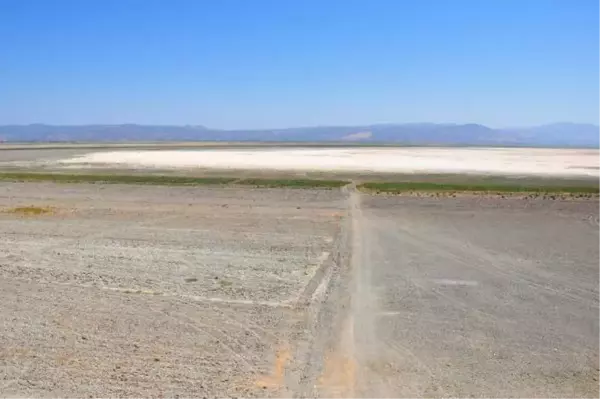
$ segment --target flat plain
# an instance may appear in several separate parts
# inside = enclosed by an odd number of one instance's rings
[[[271,376],[276,357],[286,358],[292,349],[291,335],[303,333],[295,309],[314,289],[311,280],[329,259],[343,209],[338,191],[179,188],[154,186],[30,184],[1,183],[0,188],[0,254],[2,338],[3,395],[52,396],[183,396],[269,394],[264,390],[283,388],[282,374]]]
[[[65,183],[0,181],[0,395],[38,397],[161,397],[170,396],[331,397],[598,397],[598,197],[554,199],[540,197],[461,194],[449,196],[381,195],[358,191],[353,184],[341,188],[313,189]]]
[[[310,173],[315,172],[396,174],[409,173],[426,174],[445,173],[468,174],[490,174],[522,176],[588,177],[598,179],[600,167],[598,161],[599,151],[595,149],[566,149],[462,147],[401,147],[397,146],[379,147],[340,146],[328,147],[259,146],[251,147],[190,147],[153,149],[125,147],[119,148],[74,147],[45,149],[21,147],[2,150],[7,156],[0,160],[0,167],[67,169],[93,169],[182,170],[244,171],[261,172]]]
[[[360,396],[533,397],[577,397],[598,396],[598,202],[511,198],[484,198],[469,195],[439,199],[435,198],[361,196],[357,208],[354,255],[357,259],[355,306],[355,355],[365,369]]]

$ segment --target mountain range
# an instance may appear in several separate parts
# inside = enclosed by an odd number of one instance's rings
[[[521,127],[497,129],[478,124],[451,124],[418,123],[414,124],[381,124],[358,126],[339,126],[305,127],[278,129],[250,129],[230,130],[214,129],[201,126],[169,126],[128,124],[110,125],[68,125],[63,126],[40,124],[0,126],[0,142],[101,142],[142,141],[234,141],[295,142],[346,142],[369,143],[391,143],[411,145],[466,145],[501,146],[566,147],[585,147],[598,148],[600,143],[600,127],[592,124],[559,123],[529,127]]]

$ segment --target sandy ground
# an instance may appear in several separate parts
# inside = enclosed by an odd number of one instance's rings
[[[551,149],[508,148],[428,148],[410,147],[408,148],[367,148],[289,149],[219,150],[185,151],[126,151],[94,152],[80,156],[59,160],[58,165],[69,166],[79,168],[83,166],[105,166],[136,168],[180,168],[184,169],[195,168],[254,170],[358,172],[381,173],[465,173],[543,176],[599,176],[599,150]]]
[[[1,396],[129,397],[184,396],[416,397],[425,396],[598,397],[598,200],[553,200],[464,196],[455,198],[373,197],[349,187],[337,191],[28,183],[0,183],[0,392]],[[32,205],[45,210],[39,214],[25,214],[17,208]]]

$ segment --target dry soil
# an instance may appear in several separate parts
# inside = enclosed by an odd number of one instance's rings
[[[598,396],[598,199],[554,200],[465,196],[454,198],[419,198],[407,196],[371,196],[349,187],[339,190],[315,190],[145,186],[0,182],[0,395],[5,396],[123,397],[282,396],[320,397],[375,396],[389,397],[494,396],[531,397]]]

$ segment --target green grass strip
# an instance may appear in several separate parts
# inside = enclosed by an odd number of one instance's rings
[[[205,177],[153,175],[90,174],[40,173],[30,172],[0,172],[0,181],[37,182],[45,181],[63,183],[95,183],[136,184],[182,186],[207,185],[239,185],[269,188],[338,188],[348,184],[348,181],[338,180],[298,179],[239,178],[233,177]],[[525,182],[521,184],[513,182],[491,182],[479,181],[471,183],[467,182],[454,183],[450,182],[368,182],[358,185],[359,189],[363,191],[385,193],[419,192],[466,192],[515,193],[551,193],[596,194],[600,191],[597,182],[593,182],[577,184],[561,185],[560,180],[553,180],[549,183],[539,182]]]
[[[508,193],[568,193],[577,194],[581,193],[590,194],[599,194],[599,188],[597,184],[593,184],[576,186],[572,185],[566,186],[561,186],[557,184],[539,185],[522,185],[511,183],[504,184],[492,183],[478,183],[474,184],[464,183],[446,183],[424,182],[368,182],[359,185],[358,188],[364,191],[370,191],[388,193],[417,192],[485,192]]]
[[[110,174],[74,174],[52,173],[6,172],[0,172],[0,180],[23,182],[39,182],[43,181],[63,183],[96,183],[166,185],[174,186],[199,185],[226,185],[230,184],[241,185],[248,185],[257,187],[290,188],[337,188],[349,183],[345,181],[329,180],[295,179],[267,179],[249,178],[241,179],[233,177],[202,177],[155,175],[132,175]]]
[[[259,187],[274,188],[282,187],[299,188],[338,188],[348,184],[348,181],[334,180],[299,179],[270,179],[248,178],[246,179],[241,179],[235,182],[235,184],[250,185]]]
[[[186,185],[227,184],[235,180],[234,178],[208,177],[165,176],[163,175],[143,175],[81,174],[41,173],[5,172],[0,173],[0,180],[19,181],[27,182],[38,181],[47,181],[63,183],[111,183],[134,184],[167,185]]]

